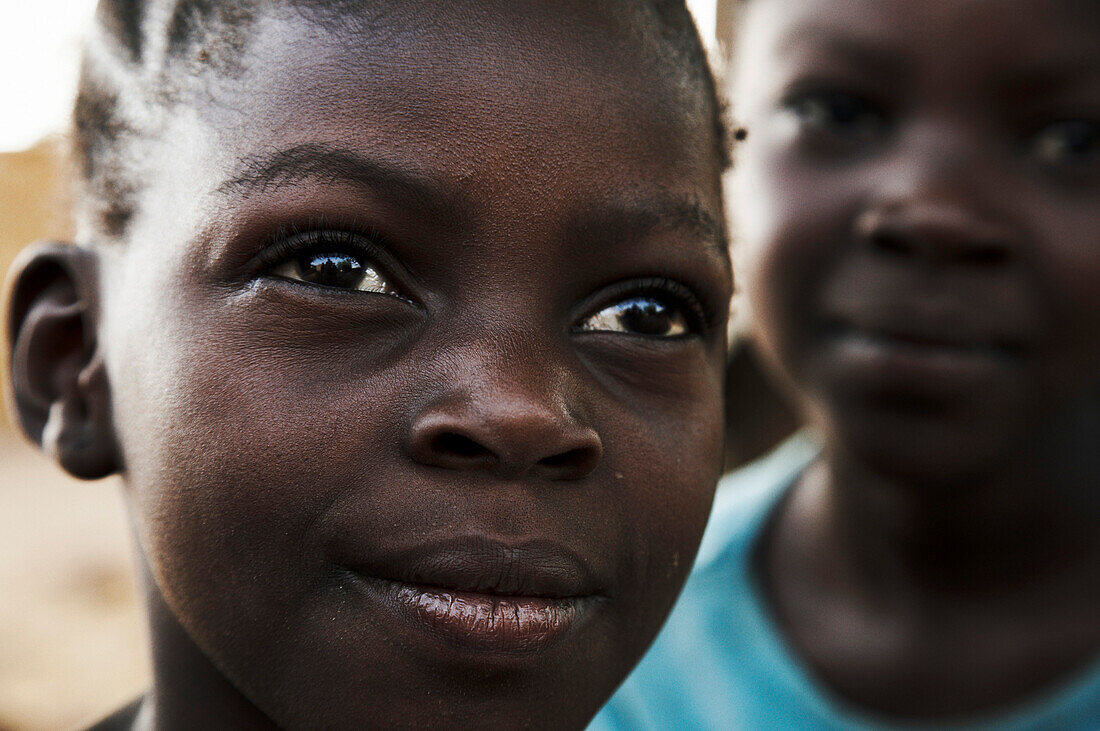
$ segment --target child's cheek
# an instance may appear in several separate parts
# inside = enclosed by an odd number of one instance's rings
[[[1068,389],[1093,388],[1098,381],[1100,370],[1100,287],[1100,227],[1093,209],[1069,215],[1063,210],[1047,217],[1056,223],[1046,234],[1048,241],[1042,250],[1034,255],[1038,281],[1036,285],[1041,291],[1042,300],[1049,303],[1047,336],[1054,341],[1061,360],[1051,364],[1056,371],[1049,380]]]
[[[720,370],[701,354],[695,368],[683,367],[676,373],[655,368],[650,375],[668,391],[653,389],[647,398],[639,397],[639,391],[628,392],[622,380],[617,385],[625,392],[605,418],[605,464],[614,476],[600,519],[607,526],[619,526],[621,531],[607,547],[621,558],[620,574],[627,578],[621,583],[621,614],[616,620],[641,632],[657,627],[672,604],[691,565],[711,507],[714,485],[720,473],[723,450],[722,392]],[[653,608],[647,613],[637,612],[637,607],[648,604]]]
[[[823,169],[809,163],[796,148],[761,139],[755,148],[750,142],[743,160],[744,166],[734,174],[732,189],[738,283],[747,293],[755,327],[766,356],[789,372],[799,372],[813,338],[812,326],[819,312],[821,291],[840,261],[851,254],[853,224],[866,184],[858,170]]]
[[[162,593],[179,618],[197,636],[226,631],[226,627],[265,626],[302,601],[325,578],[320,556],[305,540],[311,524],[344,489],[379,471],[396,439],[392,432],[395,389],[384,365],[386,350],[364,341],[360,347],[346,347],[357,324],[319,318],[300,322],[247,303],[219,301],[217,306],[198,307],[196,299],[171,288],[141,287],[164,297],[140,296],[120,304],[129,324],[114,338],[112,366],[116,419],[127,468],[126,478],[142,547]]]

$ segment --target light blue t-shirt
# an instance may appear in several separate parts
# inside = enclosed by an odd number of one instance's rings
[[[786,646],[766,608],[749,567],[753,546],[773,507],[819,451],[809,436],[800,433],[763,459],[721,480],[713,512],[692,573],[670,618],[652,648],[589,727],[589,731],[692,729],[784,729],[846,731],[931,728],[927,726],[889,724],[845,705],[817,683]],[[992,718],[953,728],[966,730],[1057,731],[1100,730],[1100,662],[1057,692]]]

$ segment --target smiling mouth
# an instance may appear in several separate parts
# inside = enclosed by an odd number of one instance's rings
[[[905,385],[931,394],[950,391],[961,385],[977,383],[997,374],[1019,369],[1024,363],[1025,351],[1022,345],[1007,340],[976,336],[961,332],[943,332],[914,325],[869,327],[845,325],[832,328],[832,337],[840,357],[857,377],[863,375],[882,385]]]
[[[1019,355],[1019,349],[1008,345],[977,342],[903,333],[852,331],[845,333],[845,337],[855,345],[871,348],[891,349],[907,353],[915,357],[953,357],[1004,360],[1016,359]]]
[[[581,560],[556,544],[538,541],[512,546],[477,538],[463,538],[378,557],[374,560],[343,562],[367,594],[412,626],[425,631],[432,637],[467,650],[523,654],[542,650],[570,633],[603,598]]]

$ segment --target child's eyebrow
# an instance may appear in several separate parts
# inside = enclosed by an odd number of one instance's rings
[[[1095,88],[1100,77],[1100,54],[1088,59],[1074,59],[1062,62],[1057,60],[1023,64],[1018,68],[1002,73],[994,82],[996,87],[1009,99],[1026,99],[1039,96],[1049,96],[1071,90],[1079,86]]]
[[[654,230],[688,231],[693,239],[706,244],[708,253],[715,254],[726,269],[730,266],[728,243],[725,227],[721,221],[714,217],[698,199],[667,194],[630,199],[599,207],[575,218],[568,227],[577,241],[590,245],[593,236],[628,241]]]
[[[234,176],[219,185],[216,191],[246,196],[252,194],[273,191],[289,185],[305,182],[333,183],[344,182],[367,187],[405,205],[412,205],[429,215],[441,213],[444,209],[452,208],[458,197],[431,178],[398,163],[365,157],[355,152],[321,143],[306,143],[274,152],[246,157]]]
[[[811,49],[845,61],[857,69],[864,70],[872,69],[881,76],[896,78],[908,76],[912,69],[904,57],[891,48],[877,43],[874,39],[857,37],[823,23],[803,23],[792,28],[782,35],[776,47],[780,55],[788,56],[800,51]]]
[[[218,193],[246,196],[304,182],[336,183],[345,182],[370,188],[404,206],[413,205],[425,215],[435,217],[464,208],[462,195],[430,177],[396,163],[368,158],[356,152],[320,143],[306,143],[274,152],[246,157],[234,176],[217,186]],[[578,240],[584,240],[594,231],[620,239],[657,229],[690,231],[695,238],[704,240],[719,258],[728,265],[728,244],[724,225],[695,198],[663,194],[655,196],[642,196],[604,204],[575,218],[568,227]]]

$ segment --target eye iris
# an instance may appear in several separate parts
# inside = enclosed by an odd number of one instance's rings
[[[806,128],[846,135],[869,134],[877,132],[885,126],[885,118],[879,109],[867,100],[855,95],[833,92],[822,92],[808,95],[790,102],[790,108]]]
[[[1046,157],[1055,159],[1068,156],[1083,155],[1095,149],[1100,139],[1100,128],[1096,125],[1083,122],[1067,122],[1055,126],[1041,141],[1040,150]]]
[[[863,111],[857,101],[851,97],[842,95],[830,94],[803,100],[795,105],[796,112],[813,124],[825,124],[848,125],[857,121]]]
[[[674,320],[674,311],[659,301],[651,298],[639,298],[625,301],[617,307],[617,317],[625,330],[646,335],[661,335],[678,334]]]
[[[353,256],[345,254],[325,253],[321,254],[308,254],[298,259],[297,264],[299,276],[304,280],[318,285],[342,288],[356,288],[364,278],[365,271],[362,263]]]

